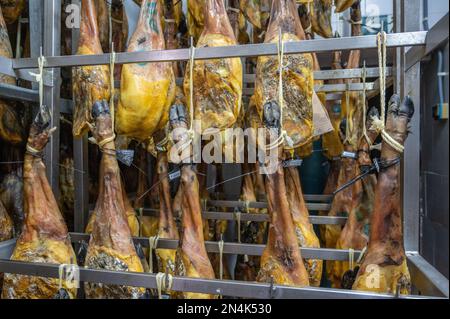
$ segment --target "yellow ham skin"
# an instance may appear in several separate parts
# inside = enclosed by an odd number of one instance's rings
[[[259,29],[261,29],[261,1],[259,0],[240,0],[239,5],[240,3],[240,9],[241,11],[244,15],[247,20],[255,27]]]
[[[39,240],[23,243],[19,242],[12,255],[11,260],[40,263],[58,264],[70,264],[76,262],[76,257],[71,245],[60,241],[48,240]],[[5,274],[4,285],[2,296],[3,299],[52,299],[57,294],[59,287],[59,280],[55,278],[37,277],[29,276]],[[63,283],[63,287],[69,294],[72,299],[76,298],[77,289],[68,287],[66,283]]]
[[[311,10],[311,15],[312,29],[314,33],[316,33],[322,37],[327,38],[333,37],[332,36],[331,16],[332,10],[332,0],[313,0],[313,10]]]
[[[25,7],[27,1],[23,0],[0,0],[0,5],[3,12],[4,19],[7,24],[11,24],[17,21]]]
[[[161,62],[163,63],[148,63],[128,64],[123,66],[121,78],[121,91],[116,120],[116,129],[119,134],[144,142],[150,138],[154,133],[165,126],[167,122],[169,109],[175,97],[175,79],[171,63]],[[160,16],[160,7],[157,0],[143,0],[139,21],[136,30],[131,38],[127,52],[133,52],[159,50],[165,50],[165,41]]]
[[[187,19],[189,35],[193,37],[196,42],[199,38],[204,28],[204,16],[205,4],[206,0],[188,0],[188,15]]]
[[[242,92],[242,66],[240,58],[233,58],[229,59],[218,59],[195,61],[193,81],[194,85],[194,115],[196,120],[201,120],[202,129],[215,128],[222,130],[231,127],[237,120],[240,111]],[[205,33],[199,40],[198,47],[216,47],[236,45],[236,41],[221,34],[217,34]],[[190,109],[190,95],[189,84],[190,70],[188,64],[184,81],[184,92]]]

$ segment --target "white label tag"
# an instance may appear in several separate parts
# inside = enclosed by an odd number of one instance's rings
[[[356,153],[344,151],[342,154],[342,158],[346,158],[357,159],[357,155]]]

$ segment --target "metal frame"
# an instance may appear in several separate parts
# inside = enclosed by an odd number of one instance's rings
[[[172,290],[177,291],[216,294],[245,298],[258,298],[269,299],[273,298],[330,299],[345,299],[349,298],[356,299],[415,299],[448,298],[448,281],[442,280],[442,275],[438,272],[421,257],[414,255],[408,257],[408,262],[414,279],[418,280],[412,284],[424,295],[399,296],[384,294],[377,294],[359,291],[308,287],[302,288],[251,282],[224,280],[213,280],[183,277],[174,277]],[[157,288],[156,281],[156,273],[137,273],[87,269],[80,267],[80,281],[89,282],[94,282],[142,287],[153,289]],[[10,261],[9,258],[15,245],[15,239],[0,243],[0,271],[2,272],[58,278],[58,265]],[[301,249],[303,255],[307,258],[316,258],[326,260],[348,260],[348,251],[325,249]],[[257,245],[226,243],[223,250],[224,254],[236,254],[261,255],[264,245]],[[158,243],[158,248],[171,249],[177,249],[178,241],[161,239]],[[73,243],[89,240],[89,235],[72,233],[70,237]],[[217,242],[206,242],[207,252],[219,253],[219,247]],[[147,248],[149,243],[147,238],[134,238],[134,242]],[[359,256],[360,252],[356,252],[355,257]]]
[[[30,73],[37,69],[37,60],[42,46],[46,57],[44,81],[45,85],[45,101],[52,113],[52,125],[59,128],[59,115],[61,111],[70,111],[71,105],[66,100],[61,108],[59,67],[71,66],[109,64],[110,54],[86,56],[60,56],[60,27],[61,0],[30,1],[31,59],[10,59],[0,58],[0,72],[27,80],[34,80]],[[387,43],[390,55],[395,52],[394,67],[388,70],[388,75],[393,75],[395,88],[402,96],[411,94],[416,104],[420,106],[420,61],[444,41],[448,41],[448,15],[429,32],[421,32],[418,23],[421,4],[419,0],[404,1],[394,0],[397,33],[388,35]],[[418,254],[419,246],[419,180],[420,112],[416,112],[412,124],[414,132],[406,143],[403,170],[409,173],[403,175],[403,202],[405,243],[411,274],[419,289],[431,296],[449,296],[448,281]],[[207,280],[175,277],[173,290],[229,295],[250,298],[395,298],[395,296],[319,288],[300,288],[232,281]],[[373,53],[376,48],[376,36],[363,36],[334,39],[325,39],[286,43],[285,54],[315,52],[320,54],[332,50],[343,50],[362,49],[364,54]],[[87,172],[87,139],[74,141],[76,198],[75,202],[77,231],[82,230],[87,220],[88,209],[87,196],[87,175],[78,172]],[[204,59],[235,57],[251,57],[277,54],[277,44],[254,44],[216,48],[201,48],[196,51],[196,59]],[[155,274],[139,274],[81,269],[81,280],[100,281],[105,283],[133,285],[156,288]],[[54,265],[30,264],[6,260],[15,245],[14,241],[0,242],[0,271],[58,277],[58,267]],[[131,53],[117,53],[116,64],[147,62],[189,60],[189,49]],[[58,197],[59,131],[53,135],[46,151],[47,173],[54,192]],[[0,96],[33,102],[37,100],[36,84],[33,82],[33,90],[29,90],[0,85]],[[328,249],[302,249],[303,256],[309,258],[348,260],[348,252]],[[231,243],[225,243],[224,254],[260,254],[265,246]],[[337,71],[322,71],[314,73],[318,79],[360,77],[361,69]],[[206,216],[230,220],[236,219],[233,213],[205,212]],[[267,221],[265,215],[241,214],[241,220]],[[177,241],[160,240],[160,248],[177,248]],[[218,253],[218,243],[206,242],[207,250]],[[343,89],[348,91],[347,87],[324,87],[329,92],[338,92]],[[71,239],[88,240],[87,235],[73,233]],[[377,77],[379,72],[374,68],[369,68],[369,77]],[[312,216],[312,221],[325,223],[325,219]],[[137,238],[138,242],[146,246],[149,239]],[[326,223],[339,223],[338,219],[326,220]],[[339,98],[339,94],[329,94],[329,98]],[[377,89],[377,81],[368,84]],[[407,53],[404,47],[413,47]],[[361,86],[355,86],[355,90],[362,90]],[[253,75],[247,75],[250,83]],[[74,4],[81,0],[73,0]]]

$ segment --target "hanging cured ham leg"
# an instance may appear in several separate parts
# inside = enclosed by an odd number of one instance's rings
[[[214,59],[195,61],[193,71],[193,105],[190,105],[190,67],[188,65],[184,81],[184,91],[189,107],[194,107],[194,120],[201,120],[201,127],[203,131],[210,128],[225,129],[231,127],[236,121],[241,108],[242,86],[242,64],[239,58]],[[204,13],[205,19],[205,27],[196,46],[200,47],[215,47],[236,45],[236,40],[232,29],[222,0],[206,0],[206,5]]]
[[[313,137],[313,113],[312,102],[314,86],[313,69],[313,59],[311,54],[294,54],[284,56],[285,64],[283,71],[283,91],[284,105],[283,109],[282,130],[285,131],[290,140],[290,145],[286,145],[286,149],[295,149],[311,142]],[[269,27],[265,39],[265,43],[278,43],[281,31],[283,42],[298,41],[305,40],[305,35],[297,11],[295,0],[273,0]],[[255,102],[261,119],[265,105],[278,100],[279,78],[279,60],[277,56],[266,57],[258,57],[255,88]]]
[[[144,142],[148,139],[157,131],[165,127],[168,119],[168,111],[175,97],[175,80],[171,62],[157,62],[151,63],[126,64],[122,67],[121,92],[118,108],[116,127],[119,134]],[[163,30],[161,24],[158,0],[144,0],[142,2],[140,14],[136,29],[130,40],[127,52],[134,52],[160,50],[165,50],[165,42]]]
[[[73,85],[74,107],[74,114],[73,133],[77,138],[88,132],[88,124],[92,122],[92,106],[95,102],[103,100],[109,100],[110,96],[110,76],[108,66],[103,65],[99,66],[86,66],[73,68]],[[81,7],[81,13],[80,36],[78,46],[77,55],[83,55],[101,54],[103,53],[99,37],[96,8],[93,0],[82,0]]]
[[[170,189],[168,165],[168,158],[166,152],[159,152],[157,160],[157,168],[159,179],[159,196],[160,200],[159,219],[159,227],[158,234],[159,238],[178,240],[179,236],[176,224],[174,218]],[[176,251],[167,249],[157,249],[156,254],[158,258],[159,271],[165,273],[167,270],[169,274],[175,274]]]
[[[205,247],[201,209],[199,187],[197,176],[195,171],[191,164],[183,164],[181,171],[181,185],[182,190],[181,197],[182,222],[180,247],[177,252],[177,275],[197,278],[214,279],[215,275]],[[176,104],[171,107],[170,114],[171,125],[174,130],[187,127],[187,120],[185,106],[180,104]],[[209,299],[214,296],[204,294],[185,292],[182,296],[187,299]],[[185,133],[180,136],[180,141],[186,141],[186,135]],[[177,137],[173,140],[179,141]]]
[[[369,233],[368,234],[370,216],[373,210],[375,191],[377,180],[376,175],[370,175],[352,185],[352,208],[349,214],[347,222],[344,227],[336,244],[336,249],[345,249],[362,250],[367,246]],[[353,271],[349,262],[334,261],[332,265],[332,286],[336,288],[346,288],[351,289],[348,284],[347,279],[343,279],[344,274],[349,270]],[[366,138],[361,137],[358,150],[358,164],[359,168],[358,174],[372,165],[370,157],[370,146]],[[378,117],[378,112],[376,108],[372,108],[369,113],[366,127],[371,128],[373,117]],[[378,134],[375,130],[369,130],[367,134],[372,145]]]
[[[42,153],[51,133],[50,124],[51,120],[49,109],[43,105],[31,127],[27,147],[27,152],[24,159],[24,187],[25,221],[22,233],[18,239],[11,259],[18,261],[57,264],[76,264],[76,258],[72,247],[67,228],[46,176],[46,168],[42,160]],[[5,274],[2,298],[9,299],[47,299],[52,298],[59,292],[59,279],[9,274]],[[76,289],[67,287],[64,282],[62,287],[70,298],[76,298]]]
[[[410,294],[411,282],[403,241],[401,202],[401,177],[399,161],[401,154],[393,149],[387,142],[382,143],[381,163],[390,167],[380,170],[375,191],[375,200],[374,209],[371,220],[370,240],[367,252],[364,258],[352,289],[386,293]],[[403,145],[408,135],[408,125],[414,113],[414,106],[412,101],[408,96],[401,104],[399,96],[395,95],[390,100],[386,126],[386,131],[394,140]]]
[[[295,231],[300,247],[320,248],[320,242],[314,231],[313,226],[309,220],[309,213],[303,197],[299,171],[297,167],[291,167],[289,168],[285,168],[284,172],[285,176],[287,197],[291,211]],[[322,266],[323,264],[322,260],[316,259],[304,259],[305,266],[309,276],[309,282],[311,286],[320,286],[322,274]]]
[[[358,148],[359,139],[361,135],[362,110],[363,106],[360,94],[353,92],[345,92],[341,102],[342,107],[341,112],[341,117],[346,120],[343,122],[345,127],[344,132],[341,132],[344,137],[344,151],[351,153],[356,153]],[[328,215],[331,216],[339,216],[348,217],[352,208],[353,192],[353,187],[348,187],[334,196],[331,208]],[[340,164],[340,170],[337,185],[339,187],[351,180],[359,173],[357,160],[353,158],[346,157],[341,159]],[[325,225],[325,247],[334,249],[339,238],[342,228],[340,225]],[[359,50],[352,50],[348,58],[347,69],[359,68],[361,53]],[[352,21],[361,21],[361,15],[360,6],[359,2],[352,7],[351,14]],[[357,24],[352,24],[352,35],[357,36],[361,34],[361,25]],[[332,261],[326,261],[326,269],[328,277],[331,280]],[[347,80],[347,83],[352,83],[359,80]]]
[[[85,267],[93,269],[104,269],[118,271],[143,272],[143,268],[132,241],[131,232],[127,222],[124,205],[118,199],[122,197],[122,188],[119,168],[115,153],[115,144],[113,138],[112,124],[108,104],[105,101],[94,103],[92,116],[96,120],[96,124],[92,131],[93,135],[103,152],[100,169],[100,176],[103,186],[100,191],[95,210],[95,219],[87,253],[85,261]],[[126,298],[141,298],[145,292],[143,288],[107,285],[99,283],[85,283],[85,290],[87,298],[95,299]]]
[[[275,166],[276,171],[266,176],[266,189],[270,219],[268,242],[261,258],[261,267],[258,277],[258,281],[269,282],[273,277],[273,282],[277,284],[296,286],[308,286],[309,282],[308,275],[300,253],[299,246],[291,213],[288,200],[283,167],[280,158],[276,162],[271,164]],[[264,114],[266,127],[270,129],[270,134],[279,135],[279,128],[280,110],[277,104],[270,104],[265,107]],[[275,140],[275,136],[271,136],[271,140]],[[278,153],[282,154],[281,148]]]
[[[14,145],[25,143],[26,139],[26,131],[22,124],[21,125],[20,117],[17,111],[17,103],[0,99],[0,139]],[[0,56],[11,59],[13,55],[6,25],[2,14],[3,4],[0,8]],[[14,77],[8,76],[0,73],[0,83],[16,86],[16,81]]]

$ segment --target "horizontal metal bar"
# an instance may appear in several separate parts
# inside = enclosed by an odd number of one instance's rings
[[[343,79],[362,78],[363,74],[363,68],[356,68],[354,69],[328,70],[314,71],[314,80],[326,80]],[[375,78],[379,77],[379,68],[366,68],[366,78]],[[254,83],[256,79],[256,74],[244,74],[244,83]],[[393,74],[392,67],[386,67],[386,76],[390,78]]]
[[[14,70],[12,66],[14,61],[11,59],[0,56],[0,74],[8,75],[17,78],[15,79],[20,79],[33,82],[36,82],[36,77],[30,73],[38,73],[38,69],[22,69]],[[50,73],[44,71],[44,86],[53,86],[53,80]]]
[[[349,250],[342,250],[323,248],[307,248],[299,247],[303,258],[308,259],[333,260],[344,261],[349,260]],[[232,254],[256,256],[261,256],[266,246],[253,244],[236,243],[224,242],[223,253],[226,254]],[[159,240],[156,248],[176,250],[179,246],[178,240],[160,239]],[[90,235],[79,233],[70,233],[70,235],[72,242],[89,241]],[[214,253],[219,253],[219,242],[205,241],[205,245],[207,252]],[[139,243],[144,247],[149,247],[149,239],[142,237],[134,237],[133,239],[135,243]],[[355,251],[354,259],[359,258],[360,251]]]
[[[285,54],[290,54],[314,52],[323,52],[344,50],[365,49],[377,49],[377,37],[373,35],[369,36],[349,37],[340,38],[322,39],[285,43]],[[255,44],[221,47],[206,47],[197,49],[195,58],[200,60],[205,59],[261,56],[278,55],[277,43],[264,43],[262,44]],[[190,49],[173,50],[142,52],[128,52],[116,54],[116,64],[155,62],[168,62],[172,61],[189,60]],[[88,65],[108,65],[110,62],[110,54],[103,54],[101,55],[83,55],[50,57],[46,57],[45,68],[77,66]],[[427,32],[421,32],[397,33],[387,35],[387,47],[400,47],[424,45]],[[13,60],[13,69],[19,69],[36,68],[38,65],[36,58],[27,58]]]
[[[248,208],[256,208],[263,209],[268,207],[267,202],[251,202],[247,203],[242,201],[234,201],[214,200],[207,201],[207,205],[211,207],[215,207],[238,208],[246,208],[248,204]],[[328,203],[306,203],[308,210],[315,211],[325,211],[330,210],[332,204]]]
[[[345,225],[347,219],[346,217],[330,216],[310,216],[309,219],[312,225]],[[208,212],[202,212],[202,218],[210,220],[223,220],[236,221],[237,217],[235,213],[229,212]],[[240,219],[243,222],[251,221],[254,222],[268,222],[270,219],[268,214],[262,214],[242,213]],[[144,209],[144,215],[148,216],[159,217],[159,210],[155,209]]]
[[[383,294],[377,294],[360,291],[344,290],[324,288],[306,287],[293,287],[264,283],[224,280],[192,278],[174,276],[172,282],[172,291],[191,292],[244,298],[267,299],[371,299],[393,299],[398,298],[393,295]],[[124,272],[105,270],[97,270],[80,267],[79,272],[81,282],[87,282],[102,283],[110,285],[122,285],[152,289],[157,289],[156,274],[152,273],[146,273]],[[19,262],[19,261],[0,260],[0,270],[1,272],[44,277],[59,278],[59,266],[51,264]],[[420,296],[400,296],[399,299],[428,299],[434,297]]]
[[[408,265],[411,275],[414,279],[414,284],[419,291],[423,294],[428,295],[440,296],[444,297],[449,298],[449,280],[437,270],[421,256],[418,254],[407,254],[408,261]]]
[[[345,91],[355,92],[364,91],[364,83],[351,83],[349,84],[331,84],[315,85],[315,89],[314,89],[316,93],[323,92],[347,92]],[[367,92],[379,90],[379,87],[374,83],[366,83],[365,87]],[[243,88],[243,95],[253,95],[255,90],[254,88]]]
[[[7,99],[18,101],[37,102],[39,102],[39,95],[38,91],[33,90],[20,87],[17,86],[0,83],[0,97]]]

